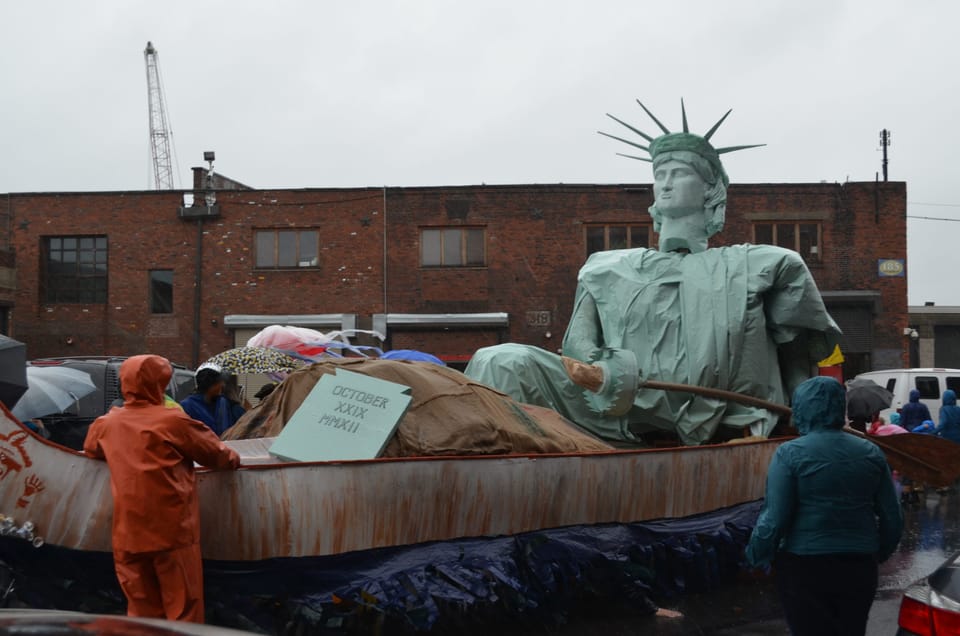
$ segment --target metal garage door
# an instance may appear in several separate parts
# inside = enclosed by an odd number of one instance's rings
[[[934,366],[940,368],[960,368],[960,326],[952,325],[936,325],[934,328]]]

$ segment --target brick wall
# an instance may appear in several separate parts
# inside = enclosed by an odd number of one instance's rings
[[[509,312],[511,326],[499,338],[557,349],[570,316],[578,271],[585,258],[585,224],[648,224],[652,192],[648,184],[623,185],[548,185],[224,191],[216,193],[221,217],[204,222],[201,308],[199,326],[201,360],[232,345],[231,332],[222,325],[228,314],[284,314],[355,313],[365,325],[373,313],[434,313]],[[17,269],[13,333],[28,343],[30,356],[159,353],[188,364],[192,362],[197,222],[178,218],[181,192],[109,192],[99,193],[15,194],[9,196]],[[822,223],[822,261],[810,267],[822,291],[877,291],[880,300],[873,327],[875,355],[907,359],[903,329],[907,324],[906,278],[879,278],[877,258],[906,258],[906,186],[902,183],[733,185],[730,190],[725,231],[711,242],[715,245],[751,242],[753,221],[816,218]],[[109,302],[104,305],[45,304],[40,297],[40,247],[44,236],[102,234],[109,238]],[[486,228],[486,267],[420,268],[420,228],[453,226]],[[254,234],[258,229],[318,229],[320,238],[319,267],[269,271],[255,268]],[[411,346],[450,355],[464,355],[492,341],[491,331],[396,333],[394,347]],[[150,315],[148,303],[149,269],[174,270],[174,315]]]

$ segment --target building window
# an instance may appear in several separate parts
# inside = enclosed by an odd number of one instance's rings
[[[425,267],[472,267],[485,265],[485,230],[481,228],[422,228],[421,233],[421,265]]]
[[[45,237],[42,242],[43,256],[42,295],[46,303],[80,303],[103,304],[107,303],[107,236],[63,236],[61,237]]]
[[[149,272],[150,290],[150,310],[152,314],[173,314],[173,270],[152,270]]]
[[[587,225],[585,229],[586,233],[586,256],[599,251],[632,248],[649,247],[651,243],[650,236],[651,225]]]
[[[797,223],[754,223],[754,243],[775,245],[796,251],[806,262],[816,262],[821,260],[821,227],[820,223],[801,222]]]
[[[311,267],[317,267],[319,263],[318,256],[318,246],[319,232],[315,230],[259,230],[255,232],[256,256],[256,267],[263,269],[287,269]]]

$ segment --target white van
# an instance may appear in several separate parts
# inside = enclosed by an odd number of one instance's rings
[[[937,424],[939,409],[942,404],[942,395],[945,390],[952,389],[960,396],[960,369],[936,368],[911,368],[874,371],[863,373],[855,377],[869,379],[884,387],[893,394],[891,407],[881,412],[881,416],[888,422],[890,413],[897,412],[909,401],[909,392],[915,388],[920,391],[920,401],[927,405],[935,423]]]

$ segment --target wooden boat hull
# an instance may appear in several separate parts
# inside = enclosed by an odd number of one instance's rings
[[[267,455],[265,440],[231,442],[244,458],[245,467],[236,472],[201,471],[198,476],[201,505],[202,547],[206,564],[208,598],[232,598],[242,590],[261,599],[276,596],[273,607],[290,609],[290,598],[308,599],[327,609],[374,598],[382,605],[396,602],[400,614],[410,618],[410,595],[423,600],[425,627],[433,626],[442,614],[437,599],[451,590],[454,603],[502,598],[504,588],[542,608],[554,574],[540,576],[542,568],[573,568],[568,576],[576,578],[598,566],[619,569],[633,549],[648,569],[661,552],[682,560],[701,552],[707,564],[723,545],[725,572],[734,569],[759,507],[768,464],[779,443],[774,440],[700,447],[558,455],[441,457],[321,463],[278,463]],[[50,443],[30,433],[5,410],[0,416],[0,513],[14,520],[0,526],[0,558],[10,566],[21,590],[34,590],[31,602],[77,610],[76,596],[44,597],[51,576],[65,576],[67,562],[104,597],[123,605],[115,584],[102,587],[110,577],[112,502],[107,464]],[[34,539],[42,537],[44,547],[31,548],[21,527],[30,520]],[[603,577],[630,588],[637,581],[607,574]],[[559,552],[538,556],[544,545]],[[697,517],[721,509],[720,517]],[[270,632],[262,620],[249,619]]]
[[[200,472],[198,478],[202,519],[202,547],[205,558],[233,561],[253,561],[273,558],[315,556],[468,537],[511,535],[546,528],[684,517],[759,499],[763,497],[766,469],[779,441],[771,440],[712,446],[562,455],[439,457],[323,463],[264,463],[263,440],[233,442],[250,465],[236,472]],[[0,474],[0,514],[31,521],[46,543],[74,549],[110,552],[112,507],[107,464],[48,442],[30,433],[6,411],[0,419],[0,447],[16,455]]]

